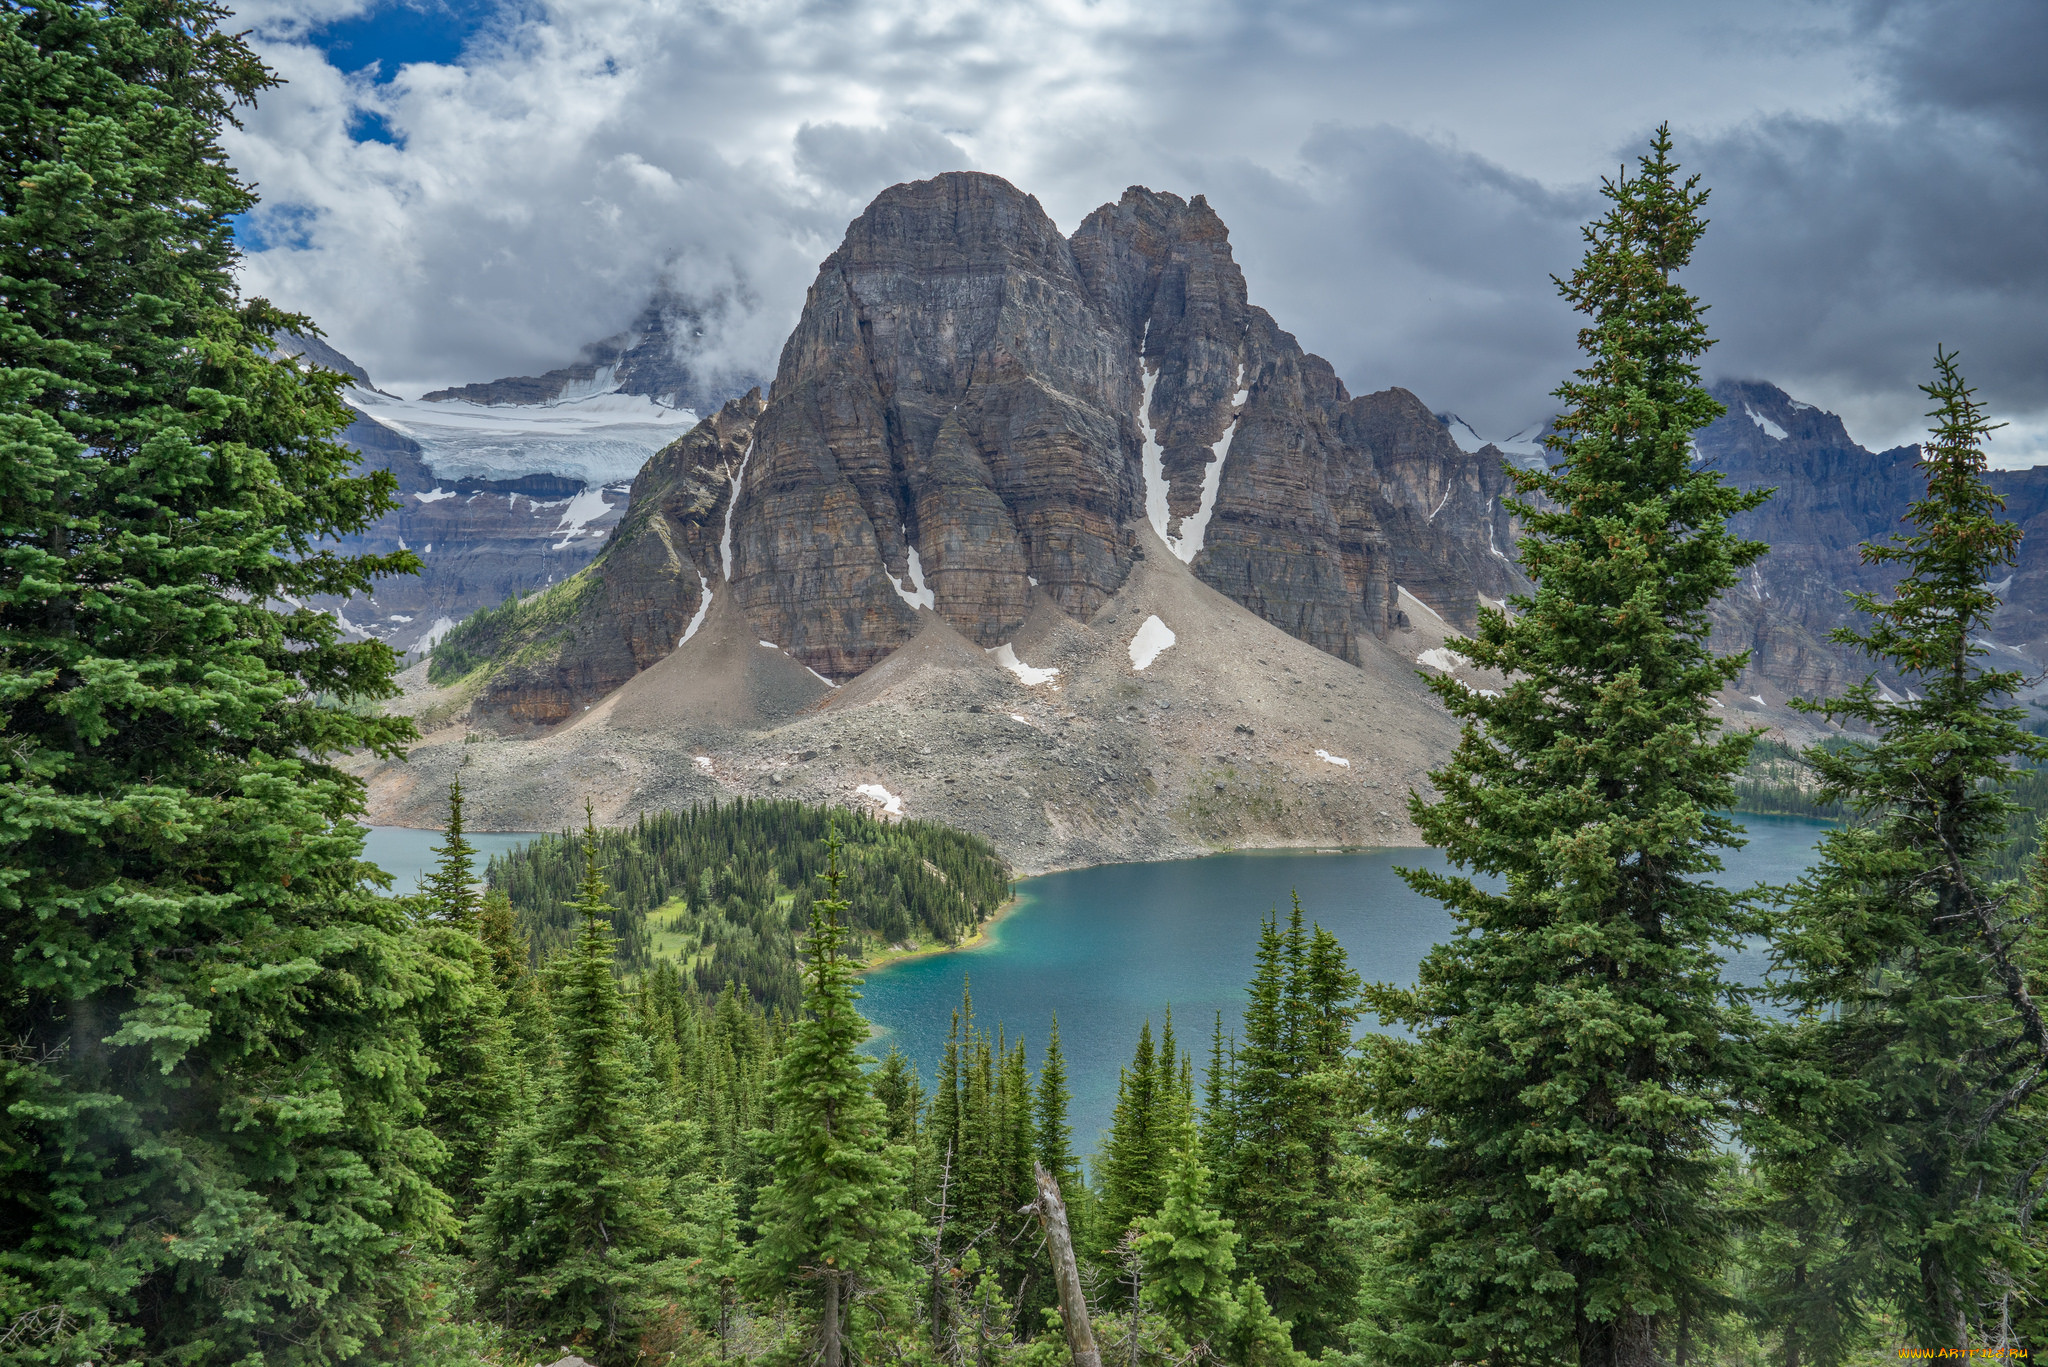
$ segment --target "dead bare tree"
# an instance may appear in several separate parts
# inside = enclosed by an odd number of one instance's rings
[[[1056,1179],[1040,1164],[1033,1162],[1037,1198],[1020,1210],[1020,1214],[1036,1215],[1044,1232],[1062,1321],[1074,1367],[1102,1367],[1101,1357],[1094,1339],[1087,1300],[1082,1285],[1064,1202]]]

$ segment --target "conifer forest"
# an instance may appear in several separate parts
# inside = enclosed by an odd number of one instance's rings
[[[392,651],[300,603],[415,569],[416,555],[343,556],[330,543],[395,506],[391,475],[354,466],[341,375],[279,353],[273,338],[318,326],[237,291],[232,220],[256,202],[221,151],[221,129],[277,81],[209,0],[9,0],[0,25],[0,1225],[0,1363],[69,1367],[804,1363],[1033,1367],[1828,1364],[2048,1350],[2048,878],[2033,821],[2048,751],[1979,640],[2020,542],[1984,477],[1989,420],[1955,352],[1929,344],[1922,497],[1868,556],[1898,573],[1843,638],[1914,689],[1904,701],[1868,682],[1805,702],[1841,739],[1782,759],[1813,775],[1795,792],[1757,787],[1749,732],[1711,707],[1742,661],[1709,650],[1707,612],[1767,550],[1728,526],[1759,501],[1693,460],[1692,434],[1721,412],[1700,382],[1707,318],[1685,282],[1709,198],[1665,130],[1612,180],[1560,296],[1579,315],[1581,367],[1559,381],[1548,463],[1512,471],[1529,594],[1485,611],[1456,651],[1509,681],[1496,692],[1430,679],[1462,735],[1409,811],[1452,870],[1405,875],[1456,920],[1410,984],[1364,983],[1315,911],[1274,887],[1236,1022],[1157,1016],[1127,1042],[1111,1127],[1093,1152],[1074,1131],[1058,1020],[989,1020],[963,995],[933,1077],[899,1051],[871,1057],[859,986],[871,956],[964,941],[1009,900],[1011,872],[986,841],[937,825],[784,801],[731,801],[564,832],[487,862],[466,838],[459,781],[430,876],[400,894],[363,858],[365,789],[341,759],[406,751]],[[1774,797],[1836,818],[1812,868],[1791,886],[1731,890],[1711,881],[1750,807]],[[1742,988],[1720,971],[1741,945],[1767,947],[1770,982]]]

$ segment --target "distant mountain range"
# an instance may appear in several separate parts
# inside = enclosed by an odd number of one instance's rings
[[[486,825],[552,826],[589,794],[609,816],[729,792],[791,791],[842,801],[868,797],[988,833],[1024,868],[1158,855],[1224,844],[1377,843],[1411,836],[1400,798],[1450,742],[1448,720],[1416,679],[1417,668],[1497,687],[1443,647],[1445,638],[1527,584],[1514,564],[1505,464],[1542,460],[1538,429],[1493,444],[1401,388],[1357,396],[1248,298],[1223,225],[1205,201],[1134,188],[1063,238],[1033,198],[991,175],[954,173],[884,191],[822,266],[769,389],[728,398],[702,422],[665,403],[685,392],[644,333],[592,350],[589,364],[403,402],[368,391],[352,439],[398,475],[407,504],[364,540],[434,547],[419,585],[391,584],[348,620],[398,645],[441,639],[433,670],[411,673],[413,705],[438,731],[409,766],[368,768],[381,819],[431,822],[438,770],[458,762]],[[1891,530],[1918,489],[1914,447],[1872,454],[1850,441],[1839,420],[1758,381],[1716,383],[1729,414],[1698,434],[1699,455],[1739,485],[1779,491],[1736,527],[1775,549],[1716,611],[1716,646],[1755,657],[1722,706],[1797,731],[1786,698],[1832,691],[1868,671],[1826,633],[1849,620],[1844,590],[1887,586],[1856,547]],[[2030,543],[1994,635],[2006,659],[2043,659],[2048,546]],[[2023,524],[2048,512],[2047,469],[1995,476]],[[630,483],[589,453],[605,442],[647,449]],[[491,423],[525,435],[493,446]]]

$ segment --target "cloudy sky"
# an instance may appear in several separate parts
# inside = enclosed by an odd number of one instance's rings
[[[1574,321],[1548,279],[1569,269],[1599,186],[1664,118],[1672,122],[1682,159],[1712,187],[1711,226],[1692,274],[1719,338],[1709,373],[1766,378],[1845,416],[1855,438],[1875,447],[1915,439],[1932,348],[1950,344],[2009,429],[1993,445],[2002,464],[2048,462],[2048,6],[2037,0],[1407,0],[248,0],[240,17],[287,85],[266,95],[230,148],[266,201],[244,226],[247,289],[315,316],[335,343],[396,392],[546,369],[629,321],[660,279],[702,300],[716,320],[705,363],[766,376],[818,264],[873,193],[893,182],[966,167],[998,173],[1036,195],[1064,230],[1132,184],[1207,196],[1229,226],[1254,298],[1361,392],[1400,384],[1496,437],[1548,416],[1547,393],[1573,364]]]

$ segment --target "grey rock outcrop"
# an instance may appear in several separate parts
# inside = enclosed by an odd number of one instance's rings
[[[597,568],[609,605],[627,590],[614,577],[641,573],[636,611],[687,619],[702,583],[725,586],[756,632],[830,680],[858,676],[918,635],[927,611],[984,649],[1010,641],[1040,600],[1078,621],[1092,616],[1148,554],[1177,556],[1203,581],[1299,639],[1356,665],[1362,644],[1400,626],[1399,585],[1460,626],[1472,623],[1479,601],[1519,590],[1499,452],[1463,453],[1423,403],[1400,389],[1352,398],[1334,372],[1251,304],[1224,227],[1206,202],[1134,188],[1064,238],[1036,200],[994,176],[957,172],[883,191],[823,264],[726,488],[694,493],[721,538],[680,542],[679,524],[630,516]],[[500,721],[568,715],[616,685],[625,660],[645,669],[645,653],[621,652],[588,614],[616,614],[585,594],[548,682],[526,665],[495,680],[478,705]],[[634,486],[636,510],[654,471],[671,458],[665,451]],[[606,653],[605,667],[569,658],[579,650]]]
[[[1025,620],[1034,587],[1074,618],[1090,616],[1146,552],[1177,554],[1206,582],[1303,640],[1356,663],[1360,638],[1383,635],[1396,623],[1395,583],[1403,582],[1454,621],[1471,622],[1479,594],[1497,597],[1522,585],[1509,560],[1484,548],[1509,546],[1498,453],[1462,453],[1421,402],[1399,390],[1352,400],[1327,363],[1305,352],[1248,298],[1223,225],[1206,203],[1134,188],[1063,239],[1035,200],[994,176],[957,172],[884,191],[825,262],[783,356],[735,510],[731,575],[736,599],[764,633],[829,677],[856,675],[910,639],[921,602],[975,643],[998,645]]]
[[[546,727],[565,721],[664,658],[703,624],[716,590],[721,531],[732,480],[741,465],[763,405],[758,389],[734,400],[650,459],[632,485],[628,510],[589,568],[541,596],[472,618],[450,643],[468,655],[503,661],[479,686],[474,708],[503,727]],[[462,672],[459,660],[453,669],[437,657],[438,673]]]

